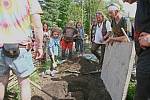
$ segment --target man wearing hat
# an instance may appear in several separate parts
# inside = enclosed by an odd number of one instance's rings
[[[126,36],[124,34],[122,29],[121,29],[122,27],[127,34],[127,22],[125,18],[126,17],[123,17],[120,11],[120,6],[118,4],[114,3],[112,5],[111,3],[108,7],[109,16],[111,17],[112,21],[111,25],[112,27],[113,34],[114,36],[108,39],[110,40],[106,41],[111,43],[115,41],[116,42],[126,42],[127,40]]]
[[[99,61],[99,64],[102,66],[105,49],[105,46],[104,41],[106,41],[109,37],[111,34],[112,29],[111,27],[111,23],[105,19],[103,13],[99,11],[96,13],[96,24],[94,29],[92,33],[94,33],[90,36],[92,36],[92,43],[91,52],[96,56]],[[98,53],[98,50],[100,46],[101,48],[101,54]]]

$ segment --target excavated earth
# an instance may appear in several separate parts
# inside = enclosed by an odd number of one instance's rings
[[[75,57],[70,60],[64,62],[58,66],[58,74],[55,75],[55,77],[50,77],[49,75],[46,77],[40,77],[40,80],[39,85],[41,89],[36,88],[38,87],[32,86],[32,100],[111,100],[111,98],[107,91],[106,90],[102,80],[101,81],[100,75],[101,75],[100,71],[97,71],[100,69],[99,64],[91,60],[89,60],[84,57]]]

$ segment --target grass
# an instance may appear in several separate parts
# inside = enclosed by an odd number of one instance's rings
[[[135,93],[136,87],[136,83],[134,82],[130,82],[129,84],[127,97],[126,100],[133,100]]]

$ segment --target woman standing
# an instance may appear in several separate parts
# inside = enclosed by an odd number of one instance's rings
[[[79,34],[79,36],[78,34],[75,40],[75,44],[76,52],[80,54],[82,56],[83,56],[84,48],[83,44],[84,38],[84,30],[83,26],[81,22],[77,22],[76,24],[76,28]]]

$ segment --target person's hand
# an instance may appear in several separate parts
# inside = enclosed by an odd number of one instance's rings
[[[43,56],[43,48],[40,48],[36,50],[35,53],[35,59],[37,59],[37,60],[42,58]]]
[[[150,38],[150,33],[142,32],[140,35],[139,40],[140,46],[143,47],[141,48],[150,47],[150,40],[149,42]]]
[[[104,43],[113,45],[114,41],[114,38],[113,37],[109,37]]]
[[[57,67],[57,63],[55,62],[53,62],[53,67],[56,68]]]
[[[127,2],[131,4],[137,1],[138,0],[123,0],[123,2]]]
[[[56,68],[57,67],[57,63],[55,62],[53,62],[53,67]]]
[[[105,39],[103,40],[105,40],[109,37],[105,35],[103,38]]]
[[[74,36],[73,34],[73,38],[77,37],[78,35],[79,34],[75,34]]]

